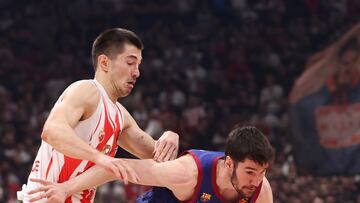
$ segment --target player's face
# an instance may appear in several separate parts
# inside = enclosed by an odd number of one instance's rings
[[[359,73],[355,72],[357,71],[356,62],[358,60],[359,54],[360,53],[355,50],[350,50],[346,51],[341,59],[340,68],[338,74],[338,82],[341,84],[346,84],[350,82],[351,82],[352,77],[356,76]]]
[[[136,47],[136,46],[128,44],[124,44],[124,51],[120,54],[118,54],[116,58],[110,60],[110,81],[113,87],[116,91],[119,97],[124,97],[130,94],[131,90],[135,87],[136,80],[140,75],[139,66],[141,62],[142,58],[141,50]]]
[[[234,164],[234,169],[231,177],[231,181],[235,189],[239,194],[240,192],[242,196],[248,197],[252,196],[252,195],[263,179],[265,175],[266,169],[268,168],[268,164],[261,165],[251,160],[247,159],[243,162],[238,162],[237,166],[235,165]]]

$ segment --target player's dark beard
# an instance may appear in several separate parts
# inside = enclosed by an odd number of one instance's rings
[[[236,182],[237,184],[237,178],[235,166],[234,165],[233,171],[231,176],[231,180],[230,180],[233,187],[236,191],[238,193],[239,199],[246,198],[246,195],[238,188]]]

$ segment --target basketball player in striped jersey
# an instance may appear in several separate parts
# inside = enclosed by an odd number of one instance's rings
[[[142,160],[118,159],[118,161],[129,166],[129,173],[136,173],[133,175],[129,175],[129,181],[138,184],[157,186],[137,199],[137,203],[202,203],[273,203],[273,197],[271,187],[265,175],[268,168],[274,158],[274,151],[270,143],[264,135],[256,127],[237,127],[230,133],[225,146],[225,152],[217,152],[202,150],[190,150],[175,160],[159,163],[150,159]],[[80,190],[102,184],[108,181],[117,180],[113,174],[107,172],[102,168],[95,166],[77,177],[61,184],[37,179],[32,181],[45,185],[29,193],[33,196],[33,201],[47,197],[47,203],[62,203],[66,197]]]
[[[178,134],[167,130],[156,142],[152,137],[141,130],[131,115],[117,100],[128,95],[134,87],[137,79],[140,75],[139,68],[142,58],[143,44],[136,34],[128,30],[118,28],[114,28],[105,31],[98,36],[92,45],[92,60],[95,71],[95,79],[77,81],[69,86],[58,99],[44,125],[41,136],[42,142],[30,173],[29,178],[38,178],[57,183],[61,183],[73,178],[96,165],[111,173],[116,177],[127,182],[128,178],[128,166],[117,161],[114,156],[119,145],[140,159],[149,158],[159,161],[166,161],[176,158],[178,149]],[[90,203],[94,201],[95,188],[91,188],[76,193],[66,199],[65,203]],[[18,192],[18,199],[28,203],[27,191],[38,188],[40,184],[28,180],[22,191]]]

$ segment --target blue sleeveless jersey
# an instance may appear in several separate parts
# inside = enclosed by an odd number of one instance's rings
[[[185,203],[226,203],[225,199],[221,195],[216,184],[216,164],[218,160],[224,156],[224,152],[217,152],[201,150],[189,150],[183,154],[188,154],[192,155],[197,165],[198,171],[198,178],[194,193],[192,198]],[[180,202],[169,189],[160,187],[154,187],[151,191],[147,192],[137,199],[137,203],[178,203]]]
[[[187,152],[192,155],[197,165],[198,169],[198,179],[193,196],[189,203],[218,203],[225,202],[224,198],[221,196],[216,184],[216,170],[217,162],[220,158],[224,157],[224,152],[217,152],[201,150],[191,150]]]
[[[179,203],[179,202],[172,192],[172,191],[166,188],[162,187],[153,187],[151,190],[145,193],[138,198],[137,198],[136,202],[139,203]]]

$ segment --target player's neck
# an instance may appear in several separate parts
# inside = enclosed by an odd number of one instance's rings
[[[110,99],[113,103],[117,103],[116,102],[118,98],[118,97],[115,93],[114,87],[113,86],[110,82],[110,80],[106,79],[107,78],[101,76],[101,73],[96,73],[94,79],[96,79],[101,85],[104,89],[106,93]]]

